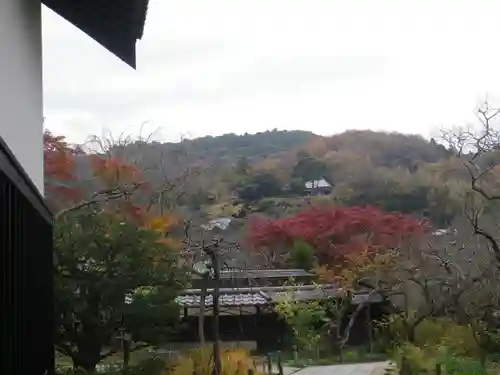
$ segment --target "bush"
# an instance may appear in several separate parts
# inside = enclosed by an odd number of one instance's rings
[[[393,315],[382,322],[378,326],[378,333],[393,353],[393,357],[401,368],[402,357],[406,359],[409,372],[413,374],[427,374],[434,373],[437,364],[444,365],[448,374],[474,374],[485,374],[480,361],[472,358],[480,358],[483,354],[482,349],[477,343],[470,327],[458,324],[448,318],[428,318],[423,320],[415,329],[414,339],[411,343],[407,341],[408,335],[404,315]]]
[[[405,358],[407,362],[406,362],[411,374],[429,374],[434,373],[437,364],[442,363],[450,354],[445,346],[437,346],[433,345],[427,346],[419,346],[409,343],[404,343],[396,348],[394,354],[394,358],[397,363],[399,368],[403,367],[402,359]]]
[[[465,358],[456,357],[448,356],[443,362],[447,374],[452,375],[486,375],[487,371],[481,365],[480,361],[465,357]]]
[[[163,375],[168,373],[168,369],[167,365],[164,361],[157,357],[154,357],[143,361],[136,366],[132,366],[128,368],[123,370],[120,374],[127,375]]]
[[[481,350],[475,340],[470,327],[458,324],[447,318],[426,318],[415,328],[415,340],[412,344],[420,348],[442,346],[446,347],[451,354],[463,356],[477,356]],[[387,349],[392,350],[403,345],[407,342],[407,334],[405,326],[404,316],[400,314],[396,314],[389,317],[378,324],[378,335],[381,340],[385,342]]]
[[[171,375],[211,375],[213,363],[212,347],[207,346],[200,348],[191,350],[178,357],[174,363],[171,370]],[[253,365],[253,361],[248,351],[238,348],[230,348],[222,351],[221,356],[221,375],[246,375],[249,369],[255,369]]]
[[[86,372],[85,370],[79,369],[74,370],[72,369],[61,370],[56,373],[59,375],[165,375],[169,373],[168,368],[165,362],[159,358],[155,357],[143,361],[137,365],[129,367],[125,369],[120,369],[112,370],[111,368],[107,370],[101,370],[97,372],[91,373]]]

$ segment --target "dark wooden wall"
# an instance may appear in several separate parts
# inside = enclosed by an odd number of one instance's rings
[[[219,320],[221,341],[233,342],[236,341],[257,341],[258,350],[264,352],[279,349],[287,328],[284,322],[275,314],[264,314],[260,315],[242,315],[220,316]],[[198,333],[198,318],[194,316],[189,316],[183,320],[183,328],[175,341],[182,342],[196,342],[199,340]],[[213,318],[210,316],[206,316],[204,325],[206,341],[213,341]]]
[[[8,375],[12,374],[35,375],[52,374],[54,366],[53,329],[53,271],[52,248],[52,217],[35,188],[0,137],[0,237],[1,251],[0,266],[1,304],[0,323],[1,329],[0,374]]]
[[[231,342],[244,341],[256,341],[259,352],[266,353],[272,351],[281,350],[285,349],[289,340],[290,331],[284,321],[279,318],[277,314],[220,316],[220,335],[221,341]],[[359,314],[352,329],[350,339],[348,345],[359,345],[367,343],[369,336],[368,325],[367,323],[368,315],[365,307]],[[195,316],[189,316],[183,320],[183,328],[179,334],[175,341],[185,343],[199,341],[198,332],[198,318]],[[384,304],[372,304],[370,308],[370,315],[372,319],[381,319],[386,309]],[[204,328],[206,341],[210,342],[213,338],[212,317],[206,315]],[[348,322],[347,317],[343,323],[344,328]]]

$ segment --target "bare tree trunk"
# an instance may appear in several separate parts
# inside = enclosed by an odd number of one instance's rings
[[[371,304],[368,304],[366,308],[366,322],[369,344],[369,354],[373,353],[374,346],[373,333],[373,325],[371,311]]]
[[[354,312],[350,315],[348,323],[344,331],[342,336],[343,336],[340,343],[340,351],[342,352],[345,346],[349,340],[351,331],[353,327],[357,317],[363,308],[367,303],[365,302],[361,302],[356,308]]]

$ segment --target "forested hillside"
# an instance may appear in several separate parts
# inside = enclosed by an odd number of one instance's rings
[[[416,136],[368,131],[350,131],[325,138],[306,132],[271,131],[254,135],[207,137],[174,144],[122,139],[94,139],[90,147],[68,145],[63,136],[44,133],[45,197],[54,213],[56,343],[75,366],[91,370],[114,349],[96,356],[119,333],[130,332],[136,343],[168,342],[177,329],[179,310],[175,297],[191,284],[193,273],[209,280],[216,265],[241,269],[301,268],[315,273],[319,282],[340,285],[340,310],[334,324],[347,317],[360,286],[387,299],[405,293],[396,316],[407,343],[414,345],[419,324],[453,322],[452,330],[463,329],[484,341],[468,338],[459,342],[475,342],[481,356],[498,352],[498,344],[488,341],[498,329],[500,242],[499,222],[500,182],[500,132],[494,125],[500,110],[489,106],[476,110],[481,123],[475,128],[452,128],[435,141]],[[335,335],[341,353],[350,331]],[[313,311],[301,300],[296,311]],[[315,332],[310,320],[306,320],[305,331]],[[360,312],[360,302],[349,319]],[[90,317],[82,326],[80,316]],[[295,308],[285,299],[286,309]],[[82,336],[89,344],[81,347]]]
[[[398,211],[431,218],[439,226],[446,226],[460,208],[453,200],[459,189],[455,180],[445,174],[455,168],[454,159],[444,146],[433,140],[427,140],[419,136],[367,131],[350,131],[327,138],[303,131],[279,131],[275,130],[253,135],[247,134],[241,136],[230,134],[217,137],[206,137],[183,141],[179,143],[138,142],[118,144],[111,142],[102,142],[103,148],[111,154],[135,164],[158,185],[167,182],[172,185],[161,195],[162,202],[167,202],[170,210],[173,205],[185,215],[200,212],[212,217],[231,215],[244,217],[251,212],[263,212],[273,216],[280,216],[317,200],[326,200],[345,205],[376,205],[387,211]],[[332,194],[320,197],[305,197],[304,182],[324,177],[333,187]]]

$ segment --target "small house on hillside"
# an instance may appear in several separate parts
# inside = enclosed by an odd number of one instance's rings
[[[329,183],[326,179],[322,177],[322,178],[305,182],[305,188],[306,194],[312,196],[323,195],[327,195],[331,193],[333,189],[332,184]]]

